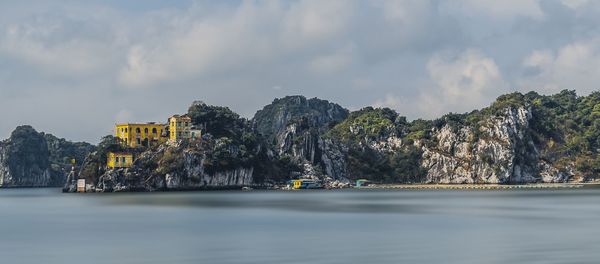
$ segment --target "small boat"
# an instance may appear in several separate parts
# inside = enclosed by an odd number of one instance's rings
[[[288,182],[288,187],[289,185],[291,189],[319,189],[323,188],[323,186],[319,181],[308,179],[299,179],[295,180],[292,180]]]

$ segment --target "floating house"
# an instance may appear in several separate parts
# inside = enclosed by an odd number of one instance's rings
[[[295,180],[292,180],[288,182],[289,186],[293,189],[316,189],[323,188],[323,186],[318,181],[309,179],[299,179]]]
[[[366,179],[358,179],[357,181],[356,179],[356,183],[355,186],[358,187],[363,187],[367,186],[372,182]]]

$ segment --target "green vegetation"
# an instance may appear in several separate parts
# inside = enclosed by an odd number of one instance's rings
[[[249,121],[241,117],[226,107],[214,106],[207,105],[203,103],[195,103],[188,109],[188,114],[192,119],[193,124],[203,128],[206,134],[198,147],[205,152],[206,156],[204,163],[205,170],[211,174],[215,172],[242,167],[252,167],[259,149],[260,142]]]
[[[80,177],[86,179],[87,182],[92,182],[96,183],[101,175],[105,172],[106,163],[107,157],[109,152],[122,152],[126,150],[120,142],[118,138],[109,135],[102,138],[95,151],[89,154],[81,166],[80,173]]]
[[[349,114],[348,118],[327,132],[325,136],[348,146],[347,160],[350,177],[354,179],[364,178],[377,182],[419,182],[424,174],[420,164],[421,151],[412,145],[412,140],[426,139],[431,129],[431,122],[420,120],[409,123],[404,116],[400,116],[394,111],[388,108],[377,108],[367,107]],[[381,151],[368,147],[369,143],[387,139],[391,136],[395,136],[411,142],[395,149]]]
[[[69,171],[72,164],[72,160],[75,160],[77,165],[80,166],[82,165],[84,160],[88,154],[94,151],[96,147],[88,143],[82,142],[72,142],[68,141],[63,138],[58,138],[50,134],[43,134],[48,146],[49,154],[49,160],[55,170]]]
[[[280,99],[276,98],[273,102],[257,112],[253,119],[256,131],[265,138],[271,140],[274,135],[282,131],[288,124],[302,120],[308,126],[319,130],[328,128],[345,119],[348,115],[348,111],[339,105],[315,98],[307,99],[302,96],[287,96]]]
[[[195,102],[188,110],[188,114],[191,118],[194,125],[202,128],[205,132],[209,133],[215,137],[225,137],[236,138],[241,136],[244,131],[250,132],[250,127],[248,121],[226,107],[205,105],[205,103]]]
[[[600,92],[596,92],[584,97],[578,97],[574,91],[565,90],[558,94],[550,96],[544,96],[538,95],[532,96],[533,113],[534,117],[532,124],[538,142],[545,144],[544,159],[551,161],[557,161],[561,159],[565,163],[564,158],[575,164],[576,169],[585,177],[596,176],[600,173],[600,158],[598,154],[600,150],[600,121],[598,117],[600,108]]]
[[[395,122],[398,119],[399,125],[405,125],[406,119],[403,117],[399,118],[396,112],[388,108],[377,108],[367,107],[357,111],[353,112],[343,121],[328,131],[327,136],[331,137],[346,143],[357,143],[362,140],[375,140],[393,134],[397,134],[397,130]]]
[[[36,131],[32,126],[19,126],[12,132],[9,140],[2,143],[7,149],[8,156],[7,163],[13,168],[30,168],[41,171],[48,169],[50,165],[49,159],[48,158],[50,154],[44,136]]]
[[[75,159],[80,165],[84,158],[95,148],[93,145],[79,142],[75,143],[64,139],[60,139],[52,135],[38,132],[32,126],[18,126],[12,133],[10,139],[0,143],[0,148],[4,148],[7,154],[6,164],[12,171],[14,179],[40,178],[39,175],[50,172],[50,182],[44,184],[51,186],[58,186],[63,184],[66,173],[70,172],[71,164],[71,160]]]

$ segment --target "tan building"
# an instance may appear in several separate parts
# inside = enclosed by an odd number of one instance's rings
[[[187,115],[173,115],[169,120],[169,139],[173,141],[183,139],[190,139],[192,136],[192,122],[191,118]]]

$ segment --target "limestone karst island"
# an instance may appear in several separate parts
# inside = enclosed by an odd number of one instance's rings
[[[114,134],[104,137],[97,146],[85,143],[75,143],[44,133],[39,133],[29,126],[18,127],[9,138],[0,144],[0,187],[64,186],[64,192],[104,192],[267,188],[341,188],[355,186],[382,186],[400,184],[425,186],[433,184],[495,184],[505,185],[541,183],[584,183],[597,181],[600,170],[600,92],[580,97],[573,91],[566,91],[548,96],[531,92],[526,94],[516,93],[501,96],[487,108],[462,114],[448,114],[434,120],[409,120],[391,109],[367,107],[356,111],[350,111],[337,104],[315,98],[309,99],[302,96],[290,96],[277,99],[257,112],[252,119],[245,119],[225,107],[207,105],[202,102],[194,102],[185,114],[173,115],[165,121],[121,123],[114,126]]]
[[[0,264],[458,264],[600,264],[600,11],[600,0],[29,0],[0,0]]]

